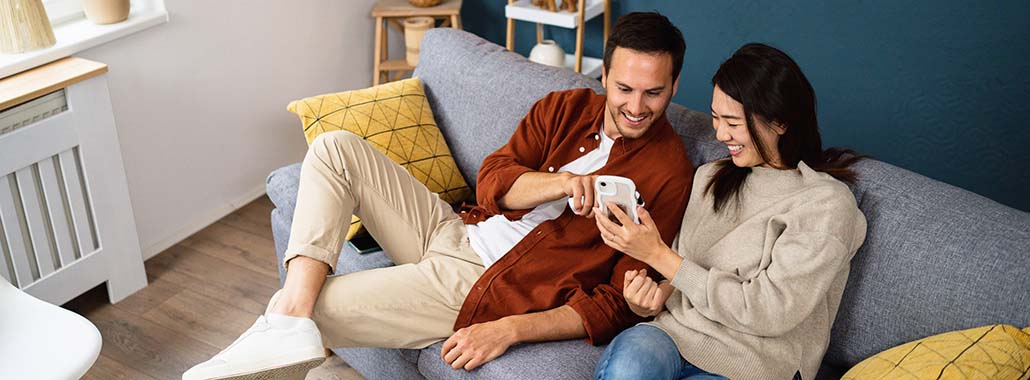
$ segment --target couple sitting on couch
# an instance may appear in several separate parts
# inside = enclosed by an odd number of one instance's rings
[[[314,139],[303,162],[295,215],[287,251],[285,284],[252,327],[222,352],[184,373],[183,379],[275,378],[304,372],[324,361],[323,347],[423,348],[444,339],[442,359],[456,369],[471,370],[497,357],[516,343],[583,338],[596,345],[611,342],[595,369],[598,379],[659,379],[702,378],[765,379],[814,378],[825,349],[853,256],[865,237],[865,221],[844,181],[853,180],[853,156],[822,150],[816,119],[814,91],[794,61],[778,50],[761,44],[747,44],[721,65],[713,80],[712,118],[717,138],[726,144],[731,157],[693,169],[682,142],[663,114],[676,90],[685,47],[681,32],[658,13],[632,13],[617,20],[604,52],[603,96],[586,89],[551,93],[532,107],[507,144],[486,158],[477,179],[477,207],[459,213],[395,163],[353,133],[329,132]],[[352,214],[356,214],[397,266],[331,277]],[[639,225],[617,207],[608,207],[618,222],[600,216],[592,191],[597,174],[632,178],[639,194]]]

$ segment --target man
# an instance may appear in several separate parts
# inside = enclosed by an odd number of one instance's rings
[[[665,17],[655,13],[635,13],[619,18],[606,45],[602,79],[607,95],[597,95],[587,88],[552,93],[536,103],[521,122],[509,142],[485,159],[477,180],[477,205],[458,214],[400,167],[355,135],[344,132],[324,133],[313,141],[302,165],[297,205],[284,264],[288,267],[284,288],[273,297],[266,313],[234,343],[208,361],[185,372],[183,379],[216,379],[246,374],[259,379],[302,373],[324,361],[322,347],[356,347],[422,348],[444,339],[442,359],[456,369],[471,370],[503,354],[513,343],[586,338],[592,344],[604,344],[620,331],[640,321],[622,298],[623,276],[628,270],[643,269],[643,264],[604,245],[592,218],[594,177],[604,174],[633,178],[642,204],[653,208],[655,223],[667,245],[675,234],[687,202],[693,170],[680,139],[663,114],[677,88],[684,47],[682,35]],[[331,277],[351,214],[357,214],[397,266]]]

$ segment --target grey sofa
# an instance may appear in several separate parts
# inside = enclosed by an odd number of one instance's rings
[[[941,332],[995,323],[1030,326],[1030,221],[1030,215],[969,192],[876,160],[866,160],[856,167],[861,179],[852,190],[868,221],[868,237],[854,260],[849,280],[832,332],[832,339],[818,378],[839,378],[844,371],[865,358],[894,345]],[[600,91],[599,82],[578,74],[536,64],[478,37],[451,29],[434,29],[426,34],[416,75],[422,79],[437,121],[467,182],[473,185],[483,157],[506,142],[514,128],[535,101],[552,91],[585,86]],[[421,350],[350,348],[333,350],[368,379],[589,379],[602,349],[578,340],[515,346],[499,358],[471,372],[451,370],[440,358],[440,343]],[[724,156],[726,149],[714,139],[709,116],[672,103],[667,116],[680,134],[696,166]],[[276,170],[267,179],[267,193],[276,206],[271,215],[277,251],[281,259],[289,235],[298,184],[299,163]],[[383,254],[359,255],[345,247],[337,269],[340,273],[392,265]]]

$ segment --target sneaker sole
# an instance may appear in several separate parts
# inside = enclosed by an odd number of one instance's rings
[[[247,374],[236,375],[227,377],[220,377],[215,380],[268,380],[299,379],[303,379],[307,372],[323,363],[327,358],[322,357],[281,367],[264,370]]]

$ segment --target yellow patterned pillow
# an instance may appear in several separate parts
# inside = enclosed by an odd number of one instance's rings
[[[467,199],[472,192],[458,169],[443,136],[437,126],[425,94],[421,81],[417,77],[364,89],[311,97],[291,102],[287,107],[289,111],[298,115],[302,122],[305,135],[309,144],[322,132],[345,130],[361,136],[373,146],[406,169],[417,179],[447,202],[453,204]],[[360,231],[360,223],[355,215],[347,236],[348,240]]]
[[[912,379],[1030,379],[1030,327],[1021,330],[1009,325],[991,325],[971,329],[940,334],[904,344],[884,351],[859,363],[845,374],[842,380],[895,379],[901,380]]]

